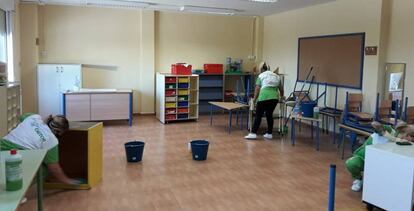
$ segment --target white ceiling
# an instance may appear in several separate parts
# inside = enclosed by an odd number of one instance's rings
[[[302,8],[333,1],[336,0],[279,0],[274,3],[270,3],[252,2],[248,0],[20,0],[24,3],[36,2],[42,4],[50,4],[54,5],[59,4],[67,5],[88,6],[118,7],[123,8],[128,8],[132,9],[137,8],[166,11],[198,12],[205,13],[221,13],[231,15],[241,15],[260,16],[264,16],[291,10]]]

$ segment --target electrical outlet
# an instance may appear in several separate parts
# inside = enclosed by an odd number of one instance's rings
[[[248,58],[250,60],[255,60],[256,58],[256,56],[254,55],[249,55]]]

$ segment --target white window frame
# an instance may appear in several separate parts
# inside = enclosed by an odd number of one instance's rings
[[[13,11],[6,11],[6,48],[7,68],[7,73],[8,81],[11,82],[15,82],[14,63],[14,53],[13,48],[14,50],[13,41]]]

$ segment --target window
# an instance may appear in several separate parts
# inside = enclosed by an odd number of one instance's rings
[[[0,62],[7,62],[7,29],[6,24],[7,26],[6,16],[6,12],[2,10],[0,10]]]
[[[7,37],[6,28],[6,12],[0,9],[0,83],[2,83],[7,82],[8,78],[7,77],[7,64],[6,66],[7,60],[7,54],[6,35]]]
[[[0,78],[8,76],[7,77],[7,81],[13,82],[15,80],[14,76],[14,72],[13,51],[13,42],[12,35],[13,19],[13,15],[12,11],[5,11],[1,9],[0,10],[0,63],[7,64],[7,73],[0,70]]]

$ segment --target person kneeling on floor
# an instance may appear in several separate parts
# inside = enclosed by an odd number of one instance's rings
[[[45,173],[44,178],[50,173],[52,177],[63,183],[73,185],[79,185],[80,181],[68,178],[59,164],[58,145],[58,137],[65,133],[69,128],[68,120],[63,116],[58,115],[54,116],[51,115],[44,121],[40,115],[28,113],[21,116],[20,119],[20,124],[15,128],[0,141],[0,146],[1,150],[9,150],[13,149],[24,150],[29,150],[46,149],[47,152],[42,165]]]
[[[391,126],[387,125],[383,125],[378,122],[373,122],[372,125],[375,131],[364,143],[364,144],[354,151],[353,156],[346,161],[346,168],[351,174],[354,180],[351,189],[357,192],[361,190],[363,182],[362,179],[362,173],[364,169],[365,150],[366,146],[370,145],[383,144],[388,142],[407,141],[414,141],[414,126],[403,123],[397,125],[395,131]]]

